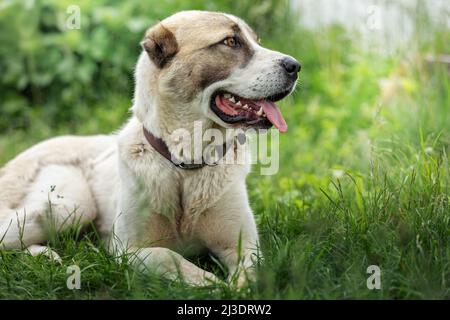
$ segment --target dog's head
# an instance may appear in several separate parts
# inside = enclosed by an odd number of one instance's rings
[[[260,46],[257,35],[245,22],[234,16],[221,13],[198,11],[187,11],[178,13],[162,21],[148,30],[141,44],[144,50],[139,60],[136,72],[137,85],[134,110],[138,117],[145,123],[169,113],[174,114],[178,121],[212,121],[224,128],[268,128],[273,125],[283,132],[287,130],[286,122],[274,102],[283,98],[292,92],[295,86],[300,65],[294,58]],[[150,100],[152,105],[145,105],[144,100]],[[150,110],[156,106],[159,110]]]

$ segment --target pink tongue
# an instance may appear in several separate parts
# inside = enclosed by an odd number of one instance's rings
[[[268,120],[282,133],[286,132],[287,130],[287,125],[280,111],[276,105],[273,102],[264,100],[259,100],[261,101],[255,101],[256,104],[262,107],[264,112],[266,115]]]

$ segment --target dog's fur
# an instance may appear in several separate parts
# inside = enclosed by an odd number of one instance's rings
[[[286,55],[260,47],[255,34],[246,23],[234,16],[220,13],[188,11],[173,15],[148,30],[141,44],[143,49],[136,66],[136,85],[132,117],[117,135],[82,137],[67,136],[54,138],[43,142],[22,153],[5,165],[0,172],[0,248],[9,249],[28,248],[31,254],[43,253],[58,258],[56,253],[41,245],[48,241],[47,225],[51,219],[61,231],[75,223],[87,224],[93,221],[114,255],[132,253],[131,262],[141,268],[146,268],[172,279],[180,275],[189,283],[198,285],[205,284],[205,279],[218,280],[214,275],[194,265],[181,255],[190,245],[207,248],[227,266],[231,274],[241,270],[251,271],[258,248],[258,236],[254,219],[247,197],[245,178],[250,169],[249,164],[207,166],[198,170],[184,170],[176,167],[158,153],[144,138],[142,126],[165,141],[169,149],[175,148],[177,143],[170,135],[175,129],[184,128],[192,134],[194,121],[201,121],[203,129],[214,128],[221,130],[231,127],[210,110],[211,95],[218,90],[227,90],[252,99],[256,99],[276,94],[291,85],[285,78],[278,62]],[[237,34],[244,43],[239,50],[216,44],[226,37]],[[239,272],[239,282],[244,282],[246,272]]]

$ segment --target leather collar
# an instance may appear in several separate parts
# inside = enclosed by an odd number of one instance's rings
[[[175,157],[171,153],[168,148],[167,144],[160,138],[155,137],[154,135],[143,126],[143,132],[146,139],[151,146],[160,154],[169,161],[175,166],[182,169],[187,170],[193,170],[200,169],[206,166],[216,166],[217,163],[212,164],[206,163],[202,156],[202,163],[184,163],[180,161],[174,161]],[[232,142],[234,143],[230,143],[228,147],[226,141],[222,146],[218,146],[216,151],[222,151],[222,158],[224,157],[232,145],[234,146],[235,141]],[[242,145],[246,141],[239,137],[238,140]],[[218,149],[222,147],[222,150]]]

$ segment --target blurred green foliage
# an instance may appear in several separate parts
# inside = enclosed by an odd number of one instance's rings
[[[216,2],[206,1],[139,1],[97,0],[99,1],[45,0],[29,1],[13,0],[0,3],[0,104],[2,115],[0,119],[0,132],[13,128],[22,128],[29,125],[34,115],[39,114],[50,125],[70,122],[80,114],[88,112],[100,102],[115,103],[110,94],[119,93],[124,98],[131,99],[133,79],[132,71],[140,49],[139,43],[146,29],[158,21],[175,12],[185,9],[197,9],[218,10],[241,13],[265,35],[273,35],[277,30],[275,22],[285,20],[283,15],[287,14],[285,1],[267,1],[241,2],[226,0]],[[79,6],[81,14],[81,29],[68,29],[66,22],[72,13],[67,9],[74,4]]]

